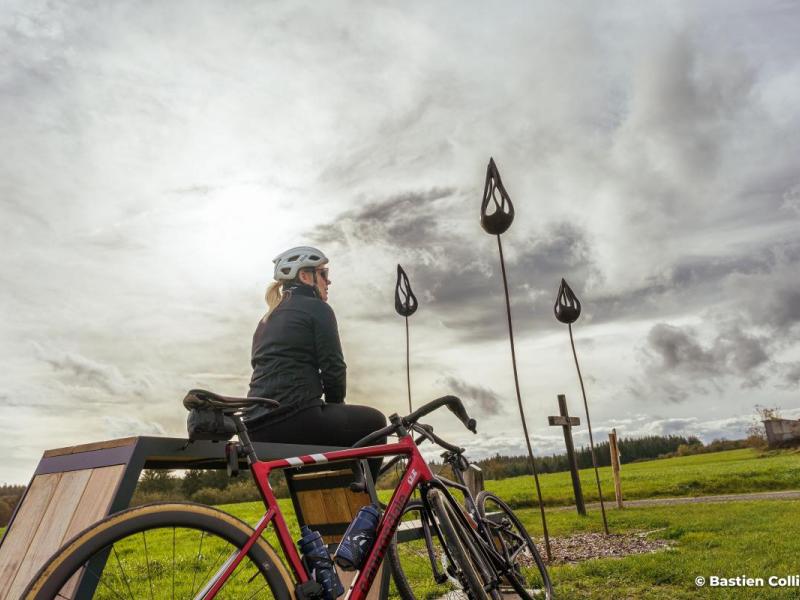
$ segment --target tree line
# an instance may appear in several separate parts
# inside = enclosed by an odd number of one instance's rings
[[[668,455],[675,455],[680,447],[703,447],[702,442],[695,436],[684,437],[675,435],[660,436],[656,435],[636,438],[622,438],[618,440],[621,464],[654,459]],[[501,479],[530,474],[529,461],[528,456],[503,456],[498,454],[492,457],[472,462],[482,469],[485,479]],[[534,458],[538,473],[550,473],[568,471],[570,467],[566,453],[538,457]],[[605,441],[595,445],[595,450],[598,466],[610,466],[611,462],[609,443]],[[578,469],[592,468],[591,449],[587,446],[583,446],[575,451]]]

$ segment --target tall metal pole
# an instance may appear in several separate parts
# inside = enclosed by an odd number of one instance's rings
[[[591,457],[595,475],[605,533],[609,535],[609,531],[602,492],[590,418],[585,388],[577,357],[572,329],[572,323],[577,320],[581,312],[581,303],[564,278],[562,278],[554,307],[554,312],[557,319],[563,323],[568,324],[571,347],[581,388],[589,436]]]
[[[593,436],[584,384],[581,373],[575,349],[571,323],[568,325],[572,350],[579,379],[582,393],[589,435],[591,456],[596,478],[596,481],[605,533],[608,535],[609,531],[600,481],[599,472],[593,440]]]
[[[538,474],[522,403],[517,370],[510,302],[507,278],[501,240],[501,235],[510,227],[514,217],[514,207],[502,183],[499,172],[493,158],[490,158],[487,170],[481,210],[481,225],[486,232],[497,238],[504,289],[509,337],[511,350],[513,371],[516,394],[525,440],[528,452],[530,468],[533,473],[542,522],[546,553],[548,560],[552,560],[552,554]],[[490,211],[490,201],[492,201],[494,210]]]
[[[406,345],[406,369],[409,412],[412,412],[411,392],[410,381],[410,344],[409,323],[408,318],[415,313],[418,307],[418,301],[411,288],[407,274],[398,263],[397,268],[397,278],[395,292],[395,308],[397,313],[404,317],[405,321]]]
[[[409,327],[408,316],[405,316],[406,342],[406,362],[407,380],[408,402],[409,413],[413,412],[411,398],[410,375],[410,344]]]
[[[498,233],[497,238],[505,296],[509,336],[512,359],[512,363],[516,396],[529,458],[530,467],[533,473],[542,522],[546,553],[549,560],[553,560],[543,501],[539,479],[525,417],[518,379],[510,302],[501,239]]]

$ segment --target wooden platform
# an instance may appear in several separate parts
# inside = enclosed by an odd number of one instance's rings
[[[46,451],[0,542],[0,600],[17,600],[32,577],[46,560],[67,540],[88,526],[108,515],[128,507],[141,471],[146,468],[165,469],[194,469],[225,468],[224,443],[205,441],[192,442],[178,438],[132,437]],[[303,445],[255,443],[256,452],[261,459],[275,459],[330,451],[338,448]],[[366,503],[376,496],[372,490],[359,499]],[[335,514],[335,523],[341,525],[346,516],[343,512]],[[389,582],[383,576],[383,585],[377,586],[385,590]],[[347,509],[352,515],[354,506],[347,505]],[[312,491],[313,484],[308,483],[307,488]],[[327,539],[338,541],[335,536]]]

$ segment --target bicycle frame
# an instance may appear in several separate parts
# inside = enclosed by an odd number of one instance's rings
[[[412,435],[406,435],[394,443],[267,461],[258,461],[251,464],[250,469],[266,507],[267,511],[257,524],[254,533],[245,545],[228,559],[202,591],[197,595],[196,600],[211,600],[222,587],[252,546],[256,542],[268,525],[273,524],[282,550],[290,565],[298,584],[306,583],[310,577],[304,566],[269,483],[269,475],[274,470],[339,461],[402,455],[408,458],[407,467],[378,525],[374,544],[346,595],[345,600],[363,600],[371,588],[409,498],[418,485],[431,482],[438,487],[436,479],[415,444]],[[455,502],[448,492],[449,502]]]

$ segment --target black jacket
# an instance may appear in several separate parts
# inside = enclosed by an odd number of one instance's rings
[[[251,363],[254,369],[248,395],[275,399],[281,403],[281,407],[271,412],[270,419],[282,420],[307,407],[321,405],[323,393],[327,403],[343,403],[346,391],[346,365],[343,358],[336,319],[333,311],[327,303],[319,299],[311,286],[297,283],[283,291],[290,293],[270,315],[266,321],[260,321],[254,334]],[[266,411],[261,411],[251,415],[250,420],[259,419]]]

